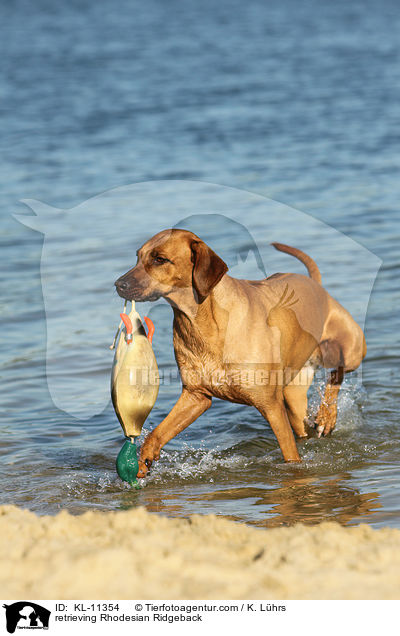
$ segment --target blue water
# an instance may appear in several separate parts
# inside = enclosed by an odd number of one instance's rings
[[[399,245],[400,15],[396,1],[272,2],[137,2],[133,0],[61,3],[8,0],[0,4],[1,84],[0,88],[1,260],[1,471],[1,503],[14,503],[45,515],[65,508],[76,514],[89,509],[111,510],[143,505],[149,510],[173,516],[210,512],[263,527],[335,519],[344,524],[400,525],[400,434],[397,411],[399,398]],[[177,225],[191,227],[227,260],[233,276],[258,278],[275,271],[304,271],[301,265],[269,247],[272,240],[293,244],[309,252],[318,261],[326,288],[364,325],[369,349],[362,372],[347,380],[341,392],[337,430],[329,439],[300,441],[301,466],[284,465],[271,430],[254,410],[215,400],[212,409],[168,445],[140,491],[132,491],[118,480],[113,463],[124,438],[109,401],[108,379],[112,358],[109,348],[122,307],[112,282],[134,264],[136,248],[159,229]],[[155,353],[165,377],[155,409],[144,426],[148,431],[168,413],[180,391],[171,344],[171,308],[160,304],[142,309],[156,322]],[[37,199],[52,207],[46,210],[31,202],[40,217],[36,232],[11,216],[30,212],[20,199]],[[310,411],[315,413],[319,379],[311,395]]]

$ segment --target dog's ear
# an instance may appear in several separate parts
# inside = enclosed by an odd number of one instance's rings
[[[192,241],[191,245],[192,255],[192,261],[194,264],[192,278],[193,282],[193,286],[198,296],[200,301],[207,297],[215,286],[221,279],[224,274],[228,271],[228,267],[222,259],[202,241]]]

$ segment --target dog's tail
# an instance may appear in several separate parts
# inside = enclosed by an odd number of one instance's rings
[[[305,253],[298,249],[284,244],[273,242],[272,245],[278,250],[289,254],[295,257],[303,263],[306,267],[311,278],[320,284],[321,284],[321,274],[319,269],[317,265],[313,259]]]

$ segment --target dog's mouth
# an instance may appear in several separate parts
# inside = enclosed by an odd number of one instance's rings
[[[143,302],[146,301],[154,301],[160,298],[161,294],[155,291],[151,292],[147,292],[144,290],[137,287],[123,286],[118,285],[118,280],[116,284],[116,289],[119,296],[126,300],[131,301]]]
[[[152,302],[158,300],[161,296],[161,294],[157,292],[153,292],[149,293],[135,293],[131,299],[129,300],[133,300],[139,302],[149,301]]]

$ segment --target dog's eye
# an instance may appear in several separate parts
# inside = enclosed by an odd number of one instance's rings
[[[153,259],[155,264],[160,265],[164,264],[168,262],[170,260],[160,256],[155,256],[154,259]]]

